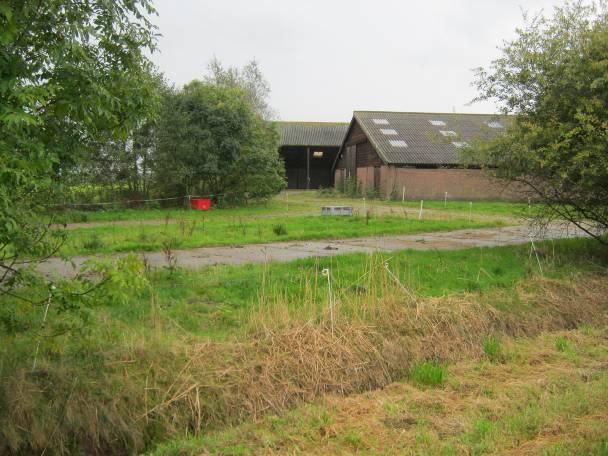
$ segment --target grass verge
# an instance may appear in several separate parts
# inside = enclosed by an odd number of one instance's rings
[[[414,220],[396,216],[372,217],[336,217],[302,216],[285,218],[278,224],[276,218],[259,218],[243,217],[208,219],[204,214],[195,219],[172,221],[159,225],[109,225],[68,230],[68,240],[61,250],[64,255],[70,255],[135,251],[157,251],[168,248],[181,249],[208,246],[235,245],[295,240],[334,239],[393,234],[406,234],[475,228],[502,226],[505,222],[497,221],[469,221],[465,219],[443,220]]]
[[[272,414],[280,414],[304,401],[312,401],[326,393],[345,395],[384,387],[396,379],[407,378],[411,367],[427,361],[445,365],[469,357],[483,357],[486,338],[522,337],[588,324],[605,325],[608,321],[608,283],[605,276],[605,256],[592,242],[579,240],[544,245],[545,277],[536,276],[525,262],[527,255],[523,247],[496,249],[496,263],[511,257],[513,265],[522,264],[520,272],[501,279],[480,272],[494,249],[444,253],[418,252],[419,257],[402,257],[411,267],[398,270],[389,258],[389,265],[404,280],[411,270],[428,269],[428,276],[438,276],[426,293],[416,291],[416,282],[397,284],[378,257],[351,256],[344,265],[344,276],[357,277],[356,286],[337,285],[333,320],[328,311],[324,280],[318,264],[274,265],[258,269],[258,288],[254,286],[238,298],[244,307],[230,314],[202,301],[188,301],[192,297],[172,271],[162,272],[170,299],[163,299],[154,285],[148,297],[136,297],[127,305],[100,304],[89,315],[91,324],[80,331],[42,340],[38,367],[32,372],[31,361],[37,333],[13,330],[29,323],[17,320],[20,310],[3,302],[0,378],[0,452],[114,454],[139,452],[186,432],[196,434]],[[237,298],[251,275],[251,267],[223,269],[202,290],[212,294],[217,287]],[[356,429],[346,433],[343,440],[353,447],[367,440]],[[466,273],[486,284],[472,290],[460,279]],[[221,328],[215,339],[206,338],[197,320],[205,320],[206,328]],[[61,313],[49,312],[49,325],[62,318]],[[454,370],[449,367],[443,381],[449,385]],[[194,313],[202,307],[211,307],[203,317]],[[214,269],[206,269],[197,276],[200,281]],[[273,267],[287,268],[273,277]],[[563,355],[574,356],[566,345]],[[465,272],[460,266],[473,263]]]

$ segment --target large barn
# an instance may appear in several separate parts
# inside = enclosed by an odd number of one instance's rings
[[[353,117],[334,164],[335,181],[338,185],[346,179],[356,181],[359,187],[368,191],[374,191],[388,198],[443,199],[446,195],[450,198],[471,200],[490,199],[520,199],[522,195],[511,186],[493,179],[480,169],[463,169],[460,152],[472,142],[490,138],[502,132],[509,119],[494,115],[464,114],[355,111]]]
[[[280,136],[280,154],[285,164],[288,189],[313,189],[326,188],[334,186],[334,177],[333,166],[349,125],[348,123],[323,122],[277,122],[277,126]]]
[[[443,113],[427,113],[364,111],[355,111],[350,123],[302,122],[277,122],[280,135],[280,153],[284,161],[289,189],[312,189],[338,186],[350,178],[362,191],[374,191],[385,198],[430,199],[442,199],[447,195],[451,199],[482,200],[514,200],[522,198],[521,192],[503,182],[493,179],[480,169],[463,168],[461,158],[462,150],[476,141],[490,138],[504,131],[508,118],[495,115]]]

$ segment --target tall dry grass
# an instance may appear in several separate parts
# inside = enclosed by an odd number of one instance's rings
[[[439,298],[420,298],[397,283],[383,264],[370,257],[370,262],[358,285],[360,293],[336,293],[333,327],[330,323],[328,305],[313,299],[319,287],[327,287],[326,278],[317,273],[303,277],[309,299],[294,307],[282,293],[262,287],[259,306],[251,312],[246,335],[221,342],[203,341],[176,333],[154,313],[152,324],[156,330],[151,337],[125,327],[122,343],[111,347],[103,344],[103,328],[97,335],[101,342],[91,348],[96,362],[63,364],[61,359],[43,361],[34,373],[27,366],[16,366],[0,387],[0,453],[115,454],[139,452],[170,436],[198,432],[250,418],[283,411],[301,401],[310,401],[324,393],[348,394],[381,387],[405,375],[412,364],[424,359],[450,361],[482,354],[482,340],[489,335],[529,336],[545,331],[576,327],[580,323],[601,324],[608,323],[608,283],[603,275],[580,275],[570,282],[538,278],[519,284],[514,291],[500,290],[483,295],[463,294]]]

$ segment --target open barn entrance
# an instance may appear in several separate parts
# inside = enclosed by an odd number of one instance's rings
[[[332,165],[340,147],[316,146],[283,146],[280,150],[281,157],[284,159],[288,189],[311,189],[328,188],[334,186],[334,174],[332,171]]]
[[[277,122],[276,126],[280,135],[279,150],[280,155],[285,165],[288,189],[316,189],[334,187],[334,178],[333,165],[348,127],[348,123],[322,122]]]

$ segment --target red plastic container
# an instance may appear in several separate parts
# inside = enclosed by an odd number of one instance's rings
[[[211,207],[211,199],[205,198],[191,198],[191,208],[197,210],[201,210],[206,211],[210,209]]]

